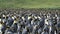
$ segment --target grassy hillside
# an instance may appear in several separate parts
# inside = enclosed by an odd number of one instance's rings
[[[0,8],[60,8],[60,0],[0,0]]]

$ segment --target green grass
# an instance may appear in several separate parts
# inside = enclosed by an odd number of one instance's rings
[[[60,0],[0,0],[0,8],[60,8]]]

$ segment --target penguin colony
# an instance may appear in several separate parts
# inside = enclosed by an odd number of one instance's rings
[[[15,12],[13,13],[13,11],[10,10],[9,12],[6,12],[6,10],[4,10],[5,12],[2,12],[2,10],[0,10],[0,34],[60,34],[60,13],[59,12],[57,12],[58,10],[56,10],[56,12],[45,12],[44,14],[43,11],[39,12],[37,15],[36,13],[32,13],[30,12],[28,13],[28,12],[25,12],[25,13],[22,12],[22,13],[21,12],[20,13],[18,12],[18,13]],[[29,9],[28,11],[30,11]],[[10,11],[11,11],[11,12]]]

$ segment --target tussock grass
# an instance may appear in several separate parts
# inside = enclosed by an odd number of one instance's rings
[[[0,8],[60,8],[60,0],[0,0]]]

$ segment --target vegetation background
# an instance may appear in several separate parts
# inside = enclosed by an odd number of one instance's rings
[[[60,0],[0,0],[0,8],[60,8]]]

